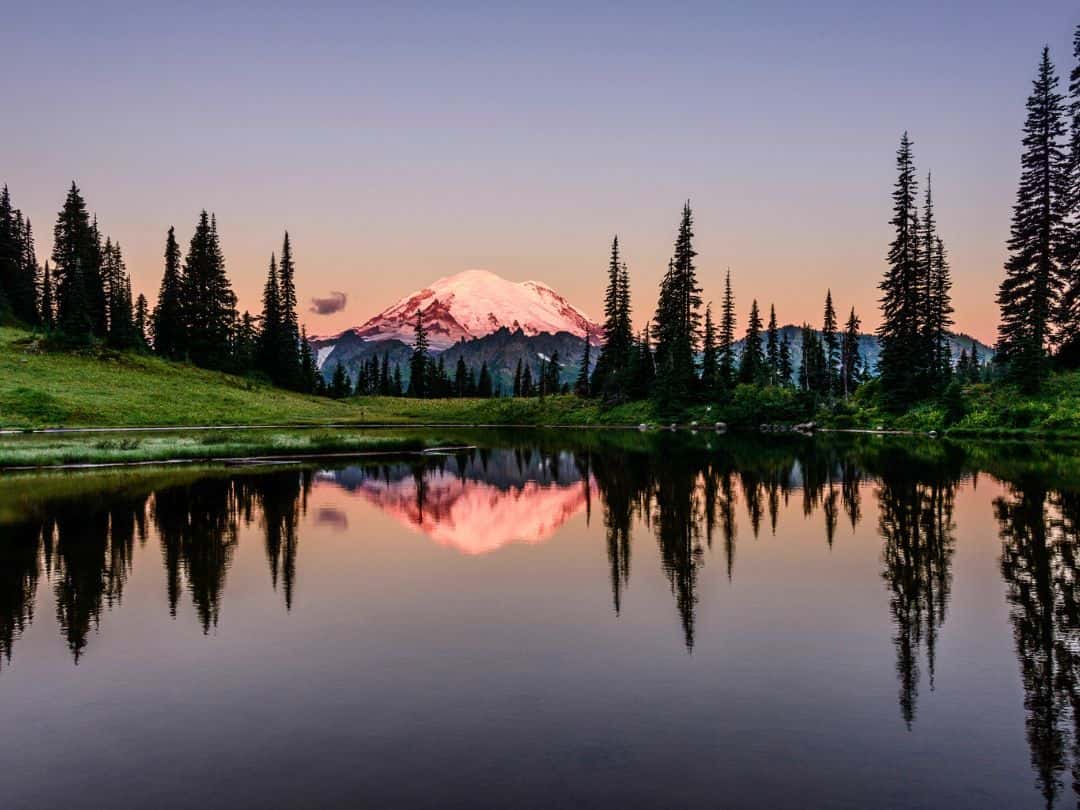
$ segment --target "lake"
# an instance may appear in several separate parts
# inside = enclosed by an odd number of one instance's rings
[[[0,476],[0,767],[4,807],[668,807],[1065,807],[1080,798],[1080,455],[1074,448],[868,436],[818,438],[617,431],[474,431],[452,437],[467,449],[421,455],[251,467],[202,466]]]

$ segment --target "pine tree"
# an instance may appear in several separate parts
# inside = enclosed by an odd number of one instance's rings
[[[951,302],[951,273],[943,240],[939,236],[933,244],[931,263],[931,281],[932,321],[930,331],[932,350],[932,380],[938,390],[942,389],[947,383],[951,374],[951,352],[949,346],[949,331],[953,324],[952,315],[954,311]]]
[[[237,369],[251,369],[256,367],[260,348],[259,335],[255,317],[247,310],[240,317],[234,342],[233,357],[233,366]]]
[[[415,334],[410,366],[409,397],[422,398],[428,395],[427,384],[428,348],[428,341],[421,311],[417,309],[414,333]]]
[[[911,141],[905,131],[897,153],[898,179],[893,193],[894,213],[891,222],[896,232],[888,254],[888,269],[880,285],[882,321],[878,331],[881,347],[879,365],[883,394],[888,405],[895,409],[902,409],[921,398],[925,392],[919,388],[923,375],[923,360],[920,311],[922,302],[918,212],[916,202],[917,186]]]
[[[185,287],[182,274],[180,249],[175,237],[174,227],[170,227],[167,236],[164,258],[165,268],[151,322],[154,349],[157,354],[170,359],[181,359],[186,355],[187,331],[183,309],[184,291]]]
[[[706,306],[703,334],[701,382],[702,389],[708,397],[715,393],[718,379],[718,360],[716,342],[716,332],[711,313],[711,303]]]
[[[768,381],[770,385],[777,385],[780,381],[780,337],[774,305],[770,305],[770,315],[767,327],[766,338],[766,362]]]
[[[404,395],[404,389],[401,370],[399,364],[395,364],[394,371],[392,389],[392,395],[396,397],[400,397]]]
[[[77,186],[72,183],[63,207],[58,215],[54,231],[54,245],[51,257],[53,265],[53,281],[57,312],[56,319],[58,328],[70,339],[78,341],[88,339],[95,335],[104,336],[104,290],[100,273],[101,258],[95,230],[92,226],[85,202]]]
[[[731,274],[730,269],[726,272],[724,294],[718,340],[718,384],[722,390],[729,390],[734,386],[736,368],[734,347],[735,339],[735,320],[734,301],[731,282]]]
[[[483,361],[481,367],[479,378],[477,384],[477,393],[480,398],[490,398],[493,393],[492,379],[486,361]]]
[[[298,389],[301,384],[300,361],[298,346],[299,342],[299,331],[297,313],[297,298],[295,286],[295,268],[289,235],[286,230],[284,237],[278,275],[279,285],[278,305],[280,314],[278,344],[278,373],[279,384],[287,388]]]
[[[350,381],[342,364],[338,362],[335,367],[334,373],[330,385],[330,392],[332,397],[336,399],[341,399],[349,396],[351,387]]]
[[[617,235],[612,242],[604,304],[604,339],[592,378],[592,390],[610,400],[622,397],[631,346],[629,284],[627,267],[620,257]]]
[[[780,344],[778,368],[778,374],[781,385],[786,386],[792,385],[793,367],[790,345],[788,338],[784,336]]]
[[[526,365],[522,374],[521,391],[521,397],[530,397],[534,395],[533,386],[533,379],[530,365]]]
[[[519,358],[517,362],[514,377],[512,393],[512,397],[522,397],[522,392],[523,376],[521,359]]]
[[[392,382],[389,364],[389,353],[387,350],[383,355],[380,369],[379,392],[381,396],[389,396],[391,393]]]
[[[149,347],[148,335],[147,332],[149,320],[149,313],[148,302],[144,294],[140,293],[136,299],[134,324],[135,328],[137,344],[140,349],[145,350]]]
[[[662,282],[655,318],[657,342],[656,356],[657,370],[657,398],[663,410],[678,409],[695,388],[697,380],[694,361],[701,327],[701,289],[697,280],[694,259],[697,254],[693,247],[693,215],[688,201],[684,206],[669,269]]]
[[[1066,158],[1058,141],[1064,135],[1063,98],[1056,91],[1058,80],[1051,62],[1048,48],[1044,48],[1032,93],[1028,100],[1023,142],[1022,169],[1008,245],[1010,254],[1005,266],[1006,275],[999,288],[997,299],[1001,309],[997,350],[1001,360],[1006,363],[1009,376],[1029,391],[1037,389],[1048,370],[1047,348],[1051,339],[1051,316],[1058,312],[1062,281],[1058,264],[1066,190]]]
[[[581,397],[588,397],[590,393],[590,344],[591,336],[587,326],[586,331],[583,352],[578,374],[575,384],[575,393]],[[520,381],[516,379],[516,385],[520,387]]]
[[[831,295],[831,289],[828,289],[826,297],[824,311],[822,335],[822,341],[825,358],[826,393],[833,394],[839,386],[840,368],[840,337],[838,333],[838,325]]]
[[[845,326],[841,341],[840,368],[841,393],[846,397],[853,393],[858,383],[860,359],[859,344],[859,332],[861,324],[853,306]]]
[[[183,270],[184,290],[183,310],[187,327],[189,356],[192,362],[205,368],[225,369],[230,361],[230,337],[234,332],[237,317],[235,297],[225,271],[224,259],[221,250],[216,218],[203,210],[190,243]]]
[[[55,301],[53,289],[52,275],[49,263],[47,260],[44,266],[40,307],[40,316],[43,327],[47,330],[51,330],[55,328]]]
[[[261,324],[258,357],[258,367],[268,378],[278,384],[281,379],[278,372],[279,350],[282,343],[282,324],[280,298],[280,283],[276,255],[272,253],[264,287],[262,300],[263,306],[260,320]]]
[[[464,397],[467,385],[467,380],[468,372],[463,355],[459,355],[456,366],[455,375],[455,395],[459,398]]]
[[[741,383],[759,384],[765,381],[766,372],[765,357],[762,346],[762,324],[756,298],[752,303],[739,371],[739,379]]]
[[[1074,30],[1073,45],[1074,65],[1070,75],[1069,90],[1069,132],[1063,195],[1063,225],[1059,242],[1058,259],[1063,279],[1063,289],[1060,306],[1056,315],[1060,347],[1059,358],[1067,365],[1073,367],[1080,365],[1080,23]]]

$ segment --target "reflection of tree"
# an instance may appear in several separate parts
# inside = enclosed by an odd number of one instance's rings
[[[41,537],[44,528],[40,520],[29,520],[12,525],[5,526],[0,541],[0,668],[5,662],[10,662],[14,642],[33,621],[34,602],[41,569],[40,562]]]
[[[280,577],[286,609],[291,609],[296,577],[296,562],[298,543],[298,527],[300,515],[306,510],[305,505],[311,485],[311,471],[289,471],[253,477],[246,481],[239,479],[238,488],[243,483],[249,498],[257,501],[261,508],[263,527],[265,531],[265,547],[273,586],[276,590]]]
[[[181,588],[181,580],[185,580],[204,633],[218,623],[226,573],[231,563],[237,541],[237,520],[240,512],[233,482],[208,477],[186,486],[162,490],[155,496],[153,514],[162,546],[167,575],[170,612],[175,616]]]
[[[884,577],[890,589],[890,611],[897,630],[894,641],[897,657],[896,667],[900,685],[899,701],[902,717],[909,727],[915,718],[919,681],[919,653],[924,644],[931,690],[933,686],[937,632],[945,619],[951,583],[951,563],[955,548],[954,527],[952,517],[955,483],[933,480],[928,483],[919,481],[903,467],[884,476],[877,493],[880,505],[879,529],[884,541]]]
[[[1080,497],[1075,491],[1049,496],[1043,484],[1028,479],[1011,488],[1009,496],[996,499],[994,506],[1003,543],[1001,564],[1025,696],[1026,730],[1033,768],[1048,807],[1053,805],[1062,786],[1060,776],[1071,763],[1073,790],[1080,798],[1080,735],[1077,728],[1080,717],[1080,621],[1077,548],[1080,541]]]
[[[56,573],[54,588],[57,620],[68,646],[77,662],[85,649],[90,630],[98,625],[103,605],[107,601],[110,606],[120,600],[130,560],[130,549],[109,547],[124,544],[123,538],[119,543],[110,543],[110,513],[95,503],[69,501],[55,506],[56,538],[55,567]]]

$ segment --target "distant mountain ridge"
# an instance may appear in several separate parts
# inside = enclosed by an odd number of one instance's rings
[[[354,384],[362,363],[388,355],[390,366],[400,366],[406,385],[417,311],[421,314],[433,356],[440,356],[451,376],[460,356],[468,367],[477,370],[486,361],[496,387],[508,394],[518,362],[532,365],[534,379],[541,363],[558,354],[561,381],[571,383],[576,379],[587,333],[595,346],[602,342],[602,328],[550,287],[537,281],[512,282],[486,270],[468,270],[439,280],[407,296],[361,325],[332,336],[310,340],[323,376],[329,381],[337,364],[342,363]],[[967,335],[953,334],[949,338],[954,364],[961,351],[976,346],[983,363],[993,357],[993,349]],[[871,369],[876,368],[881,349],[875,334],[861,334],[859,352]],[[801,328],[788,324],[779,331],[790,343],[793,368],[797,370],[802,362]],[[736,354],[741,354],[744,340],[735,343]]]

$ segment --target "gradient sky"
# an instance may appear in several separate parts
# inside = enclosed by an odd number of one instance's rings
[[[514,280],[544,280],[592,315],[599,315],[609,241],[617,231],[629,263],[638,323],[651,315],[683,201],[690,197],[696,214],[700,273],[707,299],[719,300],[724,269],[732,268],[741,330],[752,297],[776,304],[781,322],[818,321],[826,286],[844,314],[854,303],[869,328],[877,325],[877,288],[887,247],[895,149],[902,130],[910,130],[920,171],[933,170],[939,224],[952,256],[957,327],[991,340],[998,320],[995,301],[1018,171],[1024,104],[1042,45],[1049,44],[1060,74],[1071,69],[1071,30],[1080,19],[1075,3],[910,2],[872,9],[868,3],[547,4],[513,11],[494,3],[406,4],[54,3],[38,0],[4,9],[4,129],[0,178],[34,222],[41,258],[51,250],[51,227],[69,182],[76,179],[105,232],[122,243],[136,289],[153,298],[160,280],[165,231],[174,224],[185,247],[200,208],[215,210],[240,308],[257,310],[267,261],[287,226],[294,241],[301,301],[339,289],[349,295],[346,309],[334,315],[301,314],[312,333],[325,334],[360,322],[414,289],[465,268],[484,267]]]

